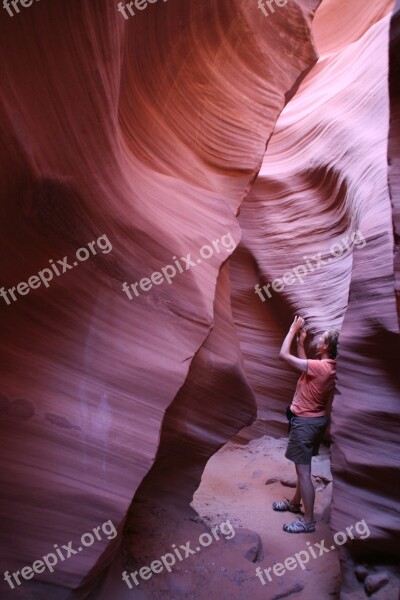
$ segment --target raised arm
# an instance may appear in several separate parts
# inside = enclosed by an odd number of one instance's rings
[[[296,341],[297,343],[297,354],[299,358],[307,360],[307,356],[305,351],[304,344],[307,334],[306,330],[302,327],[299,331],[297,335]]]
[[[295,357],[291,352],[291,346],[294,338],[302,327],[304,323],[304,318],[295,316],[295,318],[284,340],[280,351],[279,356],[293,367],[299,371],[303,372],[307,372],[307,359]]]

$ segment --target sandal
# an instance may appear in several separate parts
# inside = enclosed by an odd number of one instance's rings
[[[281,501],[273,502],[272,505],[273,510],[282,512],[287,511],[297,514],[304,514],[301,509],[301,504],[292,504],[289,499],[286,498],[284,501]]]
[[[314,521],[309,523],[305,523],[303,519],[300,519],[295,521],[290,524],[284,524],[282,529],[286,532],[291,533],[311,533],[315,531],[316,527],[316,522]]]

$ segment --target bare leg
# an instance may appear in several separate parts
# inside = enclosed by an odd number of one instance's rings
[[[292,500],[289,502],[294,505],[299,505],[301,502],[301,495],[299,481],[298,475],[297,477],[296,489]]]
[[[311,478],[311,465],[296,464],[296,470],[298,479],[298,483],[300,488],[300,492],[304,507],[304,521],[307,523],[314,521],[314,513],[315,491]],[[297,493],[297,487],[296,490]]]

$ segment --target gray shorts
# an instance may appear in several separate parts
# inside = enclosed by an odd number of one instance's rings
[[[311,464],[312,456],[318,455],[319,447],[322,441],[324,434],[329,422],[329,415],[318,417],[300,417],[296,416],[292,418],[288,444],[285,457],[297,464]]]

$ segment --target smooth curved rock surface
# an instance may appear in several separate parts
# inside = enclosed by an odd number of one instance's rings
[[[392,201],[394,229],[394,240],[395,244],[394,257],[397,303],[397,308],[400,324],[400,138],[399,134],[400,128],[400,62],[399,58],[400,50],[400,2],[397,0],[393,12],[391,20],[390,38],[389,73],[390,113],[390,124],[388,148],[389,172],[389,188]]]
[[[239,222],[243,231],[240,249],[232,256],[233,305],[249,381],[256,394],[259,418],[265,422],[264,431],[283,434],[283,401],[291,398],[297,376],[275,359],[285,332],[294,314],[302,314],[313,337],[329,327],[341,328],[337,392],[334,403],[332,425],[332,465],[334,477],[331,524],[334,531],[342,531],[364,518],[372,532],[368,540],[347,543],[343,550],[344,591],[354,585],[346,572],[354,560],[385,561],[393,565],[398,555],[398,526],[395,522],[398,493],[393,488],[393,474],[397,472],[397,410],[400,385],[396,367],[400,354],[393,262],[393,226],[396,221],[398,168],[397,153],[397,90],[396,65],[392,66],[392,91],[395,110],[389,150],[393,155],[391,174],[394,210],[393,216],[388,186],[387,156],[389,109],[386,83],[388,79],[388,41],[391,3],[386,3],[386,10],[377,11],[375,3],[363,4],[366,14],[370,4],[371,12],[360,25],[365,27],[364,31],[344,30],[334,46],[334,40],[326,35],[334,5],[327,3],[318,11],[313,27],[321,57],[281,115],[269,144],[259,176],[241,207]],[[296,281],[279,293],[267,288],[261,300],[243,277],[243,270],[256,275],[261,286],[271,282],[319,253],[327,263],[320,267],[313,261],[302,282]],[[357,231],[357,244],[337,258],[331,255],[330,246]]]
[[[231,436],[254,419],[257,411],[269,433],[284,431],[283,409],[290,399],[296,378],[275,357],[291,314],[302,309],[313,333],[343,322],[338,394],[332,427],[334,480],[332,527],[339,529],[363,517],[371,526],[371,538],[363,547],[391,555],[396,532],[389,516],[395,505],[389,490],[394,459],[398,337],[394,287],[392,214],[398,214],[396,128],[389,139],[393,212],[387,186],[388,99],[386,90],[390,2],[324,2],[314,21],[315,48],[310,31],[319,0],[297,0],[266,19],[251,0],[160,1],[125,22],[112,2],[40,1],[11,18],[2,10],[0,22],[0,47],[3,58],[0,120],[2,185],[0,253],[1,285],[8,289],[105,234],[113,251],[98,255],[8,306],[0,298],[2,391],[0,399],[1,447],[1,572],[18,570],[51,551],[54,543],[65,544],[109,519],[120,529],[117,541],[100,541],[15,591],[0,583],[3,596],[57,600],[87,579],[78,596],[109,600],[121,584],[119,545],[131,543],[126,527],[133,523],[146,536],[151,517],[138,522],[136,507],[142,502],[164,503],[168,514],[186,519],[182,526],[190,538],[190,501],[208,457]],[[265,304],[253,292],[258,278],[270,280],[303,261],[303,254],[326,253],[331,243],[359,228],[368,242]],[[165,283],[130,300],[121,291],[122,282],[136,282],[188,253],[197,258],[201,247],[229,233],[239,246],[229,261],[233,246],[177,275],[170,286]]]
[[[105,233],[112,245],[112,253],[97,256],[62,276],[47,289],[43,286],[2,309],[2,392],[11,402],[22,397],[29,405],[31,413],[3,414],[2,457],[2,515],[6,522],[1,535],[6,569],[13,571],[47,553],[55,541],[68,542],[108,519],[120,523],[139,485],[155,460],[163,417],[186,380],[192,361],[215,325],[214,304],[219,269],[232,250],[213,256],[208,263],[185,272],[170,285],[164,285],[129,301],[121,291],[122,281],[135,282],[171,262],[171,256],[197,255],[202,245],[228,233],[238,242],[241,237],[235,214],[257,171],[278,114],[302,74],[317,59],[306,28],[318,0],[304,2],[305,12],[294,6],[289,17],[277,14],[274,22],[260,20],[257,7],[246,2],[194,3],[178,0],[167,5],[152,6],[126,25],[113,4],[101,1],[94,6],[75,2],[39,2],[10,19],[2,13],[0,44],[4,58],[2,111],[0,126],[4,144],[1,157],[3,189],[1,250],[2,284],[8,289],[41,270],[50,260],[68,255]],[[214,445],[247,423],[255,407],[250,391],[244,399],[245,376],[232,362],[232,350],[223,346],[226,328],[221,330],[215,379],[220,371],[221,398],[228,372],[242,380],[236,392],[244,403],[241,414],[233,414],[220,426],[215,424]],[[105,540],[59,566],[56,575],[44,572],[40,580],[75,587],[104,550]],[[289,30],[284,60],[276,42]]]

